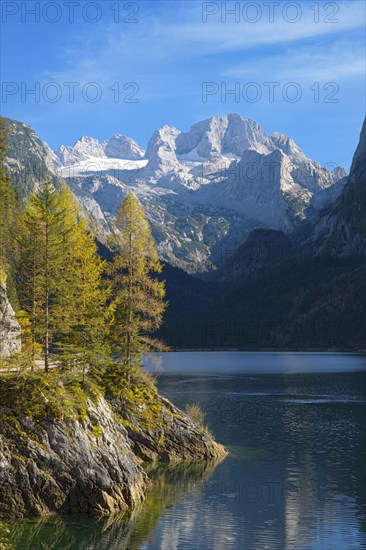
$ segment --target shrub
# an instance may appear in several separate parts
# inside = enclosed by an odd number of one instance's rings
[[[188,417],[197,425],[202,428],[204,428],[204,424],[205,414],[197,404],[189,404],[191,405],[187,405],[185,411]]]

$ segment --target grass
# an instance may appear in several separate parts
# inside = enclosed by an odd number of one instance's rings
[[[39,422],[49,419],[81,420],[85,420],[87,413],[87,403],[89,399],[95,402],[100,398],[101,392],[93,382],[88,380],[83,384],[78,377],[71,372],[63,372],[56,369],[48,373],[32,372],[28,371],[0,376],[0,402],[2,406],[0,410],[1,416],[13,416],[17,417],[21,414],[31,417],[34,421]]]
[[[7,525],[6,523],[0,521],[0,550],[15,550],[15,545],[13,544],[9,541],[10,529]]]
[[[187,415],[192,421],[195,424],[203,431],[207,433],[208,435],[212,436],[212,434],[207,426],[204,421],[206,415],[202,410],[198,404],[189,404],[191,405],[187,405],[185,411]]]

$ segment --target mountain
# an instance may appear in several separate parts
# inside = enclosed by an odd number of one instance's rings
[[[101,158],[106,154],[103,145],[96,139],[84,136],[77,140],[73,146],[69,147],[62,145],[56,152],[57,157],[59,158],[62,165],[67,165],[90,159],[92,157]]]
[[[365,350],[366,317],[366,263],[364,257],[330,258],[294,257],[285,261],[274,264],[237,280],[223,283],[206,283],[186,274],[184,278],[172,272],[166,282],[169,304],[159,336],[174,349],[187,349],[304,350]]]
[[[280,230],[287,235],[308,220],[312,220],[323,207],[334,202],[341,192],[346,181],[344,170],[339,167],[331,171],[308,159],[292,139],[281,134],[267,135],[255,121],[233,114],[213,117],[195,124],[185,133],[171,126],[164,126],[154,132],[148,144],[146,151],[133,140],[121,134],[116,134],[103,144],[91,137],[83,136],[71,147],[63,145],[54,153],[36,137],[32,129],[22,123],[10,122],[9,160],[23,157],[41,158],[46,168],[57,178],[64,178],[88,214],[92,225],[101,239],[106,241],[117,208],[128,192],[133,190],[145,208],[161,258],[165,261],[196,274],[222,268],[228,252],[233,253],[245,240],[252,230],[259,228]]]
[[[129,159],[139,159],[144,158],[145,154],[144,149],[137,144],[134,140],[124,135],[118,134],[114,134],[109,141],[105,143],[104,147],[105,155],[110,158]]]
[[[59,184],[59,175],[69,170],[75,173],[65,179],[89,216],[89,220],[101,240],[108,235],[116,207],[131,189],[135,191],[146,209],[161,256],[166,262],[162,278],[166,279],[169,306],[160,335],[173,347],[183,348],[308,349],[364,349],[366,297],[365,280],[365,124],[348,178],[340,167],[330,172],[307,159],[290,138],[277,134],[266,136],[253,121],[232,115],[198,123],[185,133],[168,126],[157,130],[152,137],[143,158],[112,158],[105,155],[105,145],[88,138],[78,140],[79,160],[67,166],[40,140],[29,126],[9,120],[9,147],[7,163],[16,184],[21,183],[24,196],[49,172]],[[187,274],[208,269],[217,266],[217,282],[205,282]],[[259,216],[272,216],[270,223]],[[104,255],[109,251],[99,243]]]
[[[278,263],[296,255],[298,250],[295,244],[281,231],[257,229],[250,233],[246,241],[236,250],[234,254],[227,259],[221,272],[218,279],[222,282],[234,281],[239,279],[243,279],[253,273],[258,271],[263,268]]]
[[[227,250],[234,251],[246,238],[252,230],[257,228],[276,229],[289,233],[308,219],[312,219],[321,208],[335,200],[343,189],[345,172],[340,166],[331,172],[307,158],[291,139],[281,134],[267,135],[255,121],[233,114],[210,118],[193,125],[187,133],[170,126],[164,126],[154,132],[145,151],[131,139],[116,135],[102,145],[92,138],[80,138],[72,148],[61,146],[57,152],[61,167],[56,170],[68,183],[95,221],[108,233],[117,207],[130,189],[136,194],[146,210],[161,258],[192,273],[201,273],[221,266]]]
[[[187,281],[172,272],[167,280],[167,292],[170,304],[160,334],[172,347],[214,349],[223,348],[256,349],[299,349],[303,350],[322,349],[364,350],[366,329],[366,226],[365,222],[366,182],[365,173],[366,159],[364,123],[349,175],[340,196],[333,205],[322,210],[313,223],[289,237],[280,231],[258,229],[252,232],[247,239],[226,261],[219,277],[219,282],[206,284],[191,278]],[[185,308],[180,299],[181,295],[190,297]]]
[[[9,119],[5,119],[8,131],[6,167],[20,195],[26,197],[48,175],[56,174],[62,165],[59,159],[53,151],[39,138],[31,127],[21,122]]]
[[[365,119],[356,151],[354,155],[349,176],[344,178],[341,172],[342,179],[332,186],[324,189],[322,193],[333,192],[336,187],[342,185],[342,190],[339,196],[326,207],[320,210],[316,217],[305,224],[289,236],[280,231],[259,229],[252,232],[246,240],[225,263],[221,271],[219,279],[223,281],[237,280],[270,265],[281,262],[296,255],[300,257],[307,256],[313,257],[324,256],[341,257],[366,255],[366,119]]]
[[[145,151],[134,140],[123,135],[115,134],[107,141],[102,144],[96,139],[86,136],[79,138],[72,147],[61,145],[55,153],[64,167],[66,166],[93,159],[109,158],[120,159],[140,159],[145,157]]]
[[[366,128],[366,118],[361,131],[358,147],[354,155],[348,179],[341,194],[333,204],[320,212],[316,220],[310,237],[304,244],[308,250],[315,250],[317,254],[326,254],[340,256],[345,256],[353,254],[366,254]]]

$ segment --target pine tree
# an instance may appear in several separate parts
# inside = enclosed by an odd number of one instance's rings
[[[140,365],[142,353],[164,348],[163,344],[150,335],[158,329],[162,322],[163,314],[167,305],[164,301],[165,292],[164,283],[153,277],[151,273],[160,273],[162,268],[151,233],[149,224],[145,217],[143,208],[133,193],[129,193],[117,212],[115,226],[115,243],[117,251],[110,269],[114,312],[114,321],[111,332],[114,344],[114,350],[118,353],[129,384],[131,371],[134,366]]]

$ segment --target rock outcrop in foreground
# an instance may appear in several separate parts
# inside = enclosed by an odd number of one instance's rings
[[[4,357],[8,357],[13,354],[21,352],[21,330],[13,309],[7,297],[6,288],[5,283],[0,283],[0,356]]]
[[[95,401],[88,400],[85,416],[77,419],[35,418],[33,414],[18,413],[6,406],[1,408],[0,423],[0,518],[5,519],[46,515],[54,513],[83,513],[104,515],[135,508],[144,498],[151,483],[140,463],[144,461],[157,461],[171,462],[180,460],[215,459],[225,456],[226,450],[169,402],[156,393],[154,399],[155,406],[154,417],[150,417],[150,408],[145,416],[140,404],[133,413],[131,401],[128,406],[120,400],[112,404],[101,397]],[[155,423],[158,417],[163,420],[159,423]]]

